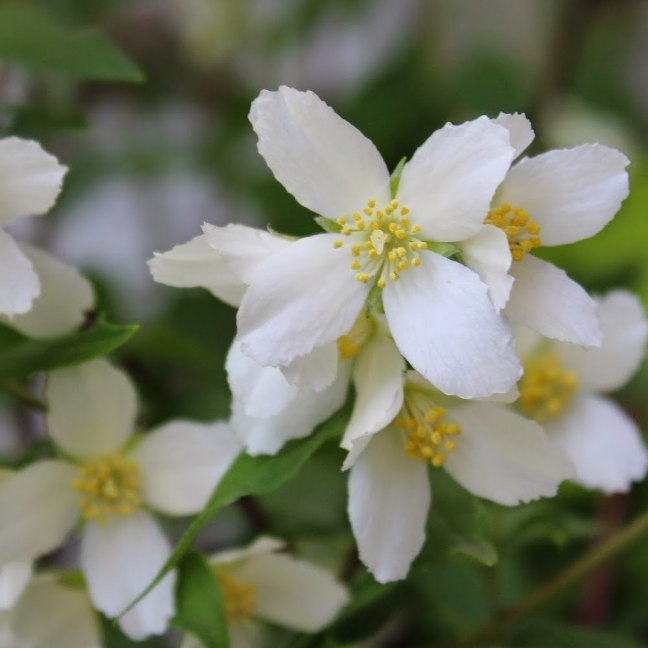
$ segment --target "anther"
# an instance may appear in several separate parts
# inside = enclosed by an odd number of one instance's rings
[[[343,241],[341,240],[335,240],[333,244],[334,249],[338,249],[343,246]]]

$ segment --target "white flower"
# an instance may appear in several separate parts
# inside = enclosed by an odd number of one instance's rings
[[[35,577],[11,613],[5,615],[0,622],[0,647],[5,648],[101,648],[102,643],[95,613],[91,606],[87,593],[81,588],[68,586],[59,581],[56,574],[43,574]]]
[[[432,243],[461,241],[479,233],[492,198],[512,159],[507,130],[484,117],[457,127],[449,124],[432,135],[403,169],[398,188],[392,194],[388,169],[372,143],[313,94],[282,87],[278,92],[262,92],[251,108],[250,118],[259,138],[258,148],[278,180],[305,206],[342,229],[338,234],[321,234],[296,241],[255,266],[238,313],[238,337],[242,351],[263,366],[285,367],[317,348],[331,343],[350,330],[373,289],[381,295],[388,324],[397,345],[409,362],[443,392],[472,398],[507,391],[521,373],[508,330],[493,308],[486,285],[468,268],[433,251]],[[210,237],[210,242],[223,256],[227,246]],[[237,245],[232,236],[228,245]]]
[[[520,398],[516,405],[522,413],[541,422],[546,430],[550,439],[564,449],[576,466],[576,481],[587,487],[600,489],[608,493],[628,491],[632,482],[642,480],[648,469],[648,455],[638,426],[619,406],[600,394],[621,388],[639,367],[644,356],[648,327],[643,310],[637,298],[629,292],[618,290],[598,300],[604,338],[602,348],[586,349],[573,345],[544,339],[529,331],[518,331],[518,349],[525,366],[525,373],[519,384]]]
[[[0,226],[4,226],[18,218],[25,216],[44,214],[52,207],[59,193],[63,177],[67,169],[52,156],[45,152],[36,142],[23,140],[15,137],[0,139]],[[11,317],[29,312],[34,300],[40,293],[40,282],[31,260],[9,235],[0,228],[0,314]]]
[[[404,386],[401,366],[384,367],[380,384],[370,371],[356,375],[357,409],[366,410],[357,416],[376,423],[347,431],[342,444],[349,452],[344,468],[350,467],[348,511],[361,559],[380,583],[404,578],[425,540],[425,526],[431,495],[428,477],[428,464],[437,467],[443,466],[459,483],[474,494],[504,505],[512,505],[555,494],[560,482],[574,475],[573,465],[561,449],[550,443],[540,426],[494,403],[468,402],[447,398],[414,372],[408,372]],[[377,422],[395,409],[399,413],[380,429]]]
[[[257,621],[265,621],[300,632],[314,633],[327,626],[349,600],[347,591],[328,571],[309,562],[279,552],[284,546],[283,542],[267,537],[261,537],[247,548],[222,552],[214,555],[209,560],[218,579],[225,605],[232,648],[260,648],[263,644]],[[181,648],[199,648],[201,643],[187,636]]]
[[[240,450],[240,445],[227,425],[218,423],[208,425],[177,421],[164,424],[139,441],[131,438],[136,408],[136,393],[125,374],[101,359],[71,368],[54,371],[49,374],[46,394],[49,405],[47,420],[50,435],[62,452],[61,458],[38,461],[19,472],[0,487],[0,564],[31,559],[55,549],[81,518],[85,523],[82,533],[80,560],[93,604],[108,616],[116,616],[144,590],[170,555],[170,544],[144,504],[168,515],[186,515],[200,512],[213,488]],[[173,588],[176,574],[170,573],[145,599],[121,619],[120,625],[129,636],[136,639],[163,632],[174,611]]]
[[[537,247],[568,244],[593,236],[611,220],[628,194],[628,176],[625,168],[630,161],[619,151],[597,144],[588,144],[569,149],[550,151],[532,158],[523,158],[512,167],[498,189],[482,232],[472,239],[461,243],[465,262],[489,284],[492,299],[498,309],[506,306],[505,315],[511,323],[524,326],[551,338],[588,346],[600,346],[602,340],[596,305],[590,296],[563,271],[528,253]],[[532,127],[523,114],[501,114],[495,121],[509,130],[516,155],[520,155],[534,139]],[[502,254],[502,242],[510,246],[510,254]]]

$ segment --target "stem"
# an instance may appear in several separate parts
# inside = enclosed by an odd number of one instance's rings
[[[648,510],[628,526],[609,538],[609,540],[562,572],[531,594],[518,605],[502,615],[489,625],[471,637],[464,641],[454,644],[454,648],[473,648],[487,641],[492,640],[502,635],[515,623],[543,604],[562,590],[576,582],[624,550],[636,540],[648,531]]]
[[[42,400],[33,394],[27,387],[16,381],[9,379],[0,379],[0,389],[9,392],[25,404],[41,411],[47,411],[47,404]]]

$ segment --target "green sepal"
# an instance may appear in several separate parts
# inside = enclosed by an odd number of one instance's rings
[[[427,249],[441,256],[448,258],[458,255],[460,253],[460,249],[456,246],[450,243],[436,242],[430,241],[426,241],[427,245]]]
[[[406,162],[408,158],[403,157],[399,162],[392,173],[390,177],[390,190],[391,198],[394,199],[395,198],[399,188],[402,172]]]
[[[336,234],[341,232],[342,226],[337,222],[327,218],[320,216],[315,218],[316,223],[324,230],[328,233],[332,233]]]
[[[365,314],[367,318],[371,317],[374,312],[383,313],[384,311],[382,297],[383,290],[378,286],[376,281],[371,289],[367,297],[365,305]]]

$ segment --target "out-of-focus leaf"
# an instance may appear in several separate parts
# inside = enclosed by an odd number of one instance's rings
[[[452,555],[459,555],[464,556],[481,564],[488,566],[492,566],[496,564],[498,560],[498,554],[493,544],[484,538],[478,537],[468,539],[464,538],[458,538],[451,546],[449,552]]]
[[[101,617],[100,622],[100,628],[102,636],[102,648],[159,648],[159,643],[157,639],[151,639],[143,641],[135,641],[129,638],[116,626],[112,620]]]
[[[107,354],[127,342],[138,329],[137,325],[117,325],[108,323],[100,319],[91,328],[53,338],[41,339],[28,338],[8,329],[9,327],[0,326],[0,377],[22,378],[38,371],[44,371],[64,366],[76,365]]]
[[[122,616],[148,593],[168,572],[176,566],[189,549],[197,533],[220,508],[246,495],[261,495],[271,492],[294,478],[310,456],[328,440],[341,434],[349,418],[349,408],[345,408],[320,425],[308,438],[291,441],[276,455],[271,456],[267,455],[253,457],[242,452],[216,487],[202,513],[197,517],[177,544],[172,554],[154,580],[130,606],[122,612]]]
[[[218,581],[205,558],[197,552],[191,550],[179,564],[179,576],[177,588],[177,613],[172,623],[179,628],[191,633],[201,641],[206,648],[229,648],[230,644],[224,605]]]
[[[589,629],[545,620],[544,622],[531,622],[524,625],[519,632],[515,632],[516,646],[523,648],[545,648],[549,646],[558,646],[562,648],[646,648],[646,644],[638,641],[627,635],[615,632],[609,632],[599,629]]]
[[[48,13],[26,3],[0,3],[0,58],[12,62],[17,62],[32,68],[58,72],[75,78],[111,81],[138,82],[143,81],[143,75],[132,62],[99,31],[92,29],[73,29],[57,24]]]

